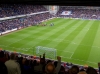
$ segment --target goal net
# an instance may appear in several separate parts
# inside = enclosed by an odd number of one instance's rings
[[[55,59],[57,55],[57,53],[56,49],[52,48],[45,47],[41,46],[37,46],[36,49],[36,54],[37,56],[42,55],[45,53],[45,56],[46,58]]]

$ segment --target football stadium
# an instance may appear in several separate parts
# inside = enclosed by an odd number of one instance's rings
[[[84,6],[56,6],[36,5],[27,5],[15,4],[9,5],[5,4],[1,4],[0,7],[0,54],[4,53],[3,54],[5,57],[2,57],[2,55],[0,55],[0,61],[4,63],[7,67],[8,70],[9,66],[7,63],[8,59],[11,55],[13,53],[15,54],[17,58],[16,59],[21,66],[27,66],[28,63],[27,71],[26,68],[26,67],[21,68],[21,73],[24,74],[32,74],[33,65],[34,65],[34,71],[35,70],[39,72],[41,71],[42,72],[40,69],[36,69],[35,65],[36,66],[38,66],[38,64],[36,65],[33,64],[37,62],[34,62],[34,60],[38,62],[38,63],[42,61],[40,60],[42,59],[38,58],[45,54],[45,62],[49,61],[56,62],[58,61],[59,64],[59,59],[56,57],[58,56],[60,57],[61,63],[61,68],[59,69],[57,74],[65,74],[60,71],[62,67],[63,67],[66,72],[66,74],[68,74],[69,70],[73,68],[74,65],[78,67],[79,70],[84,69],[84,70],[86,73],[88,69],[86,69],[91,67],[91,68],[95,69],[96,72],[99,73],[98,66],[99,66],[100,58],[100,40],[99,42],[100,36],[100,7]],[[22,62],[23,60],[24,59],[25,64],[20,64],[21,60]],[[79,72],[78,70],[77,74]],[[58,63],[57,66],[58,68]]]

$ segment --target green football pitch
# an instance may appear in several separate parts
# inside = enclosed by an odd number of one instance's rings
[[[95,68],[99,67],[98,66],[98,62],[100,62],[100,21],[98,20],[88,20],[74,19],[60,18],[56,18],[43,22],[49,24],[52,22],[54,23],[54,26],[38,26],[40,27],[35,26],[31,26],[14,32],[1,36],[0,37],[0,48],[2,48],[6,50],[19,52],[27,54],[29,54],[33,55],[33,50],[34,50],[36,46],[42,46],[51,48],[55,48],[57,51],[57,55],[62,57],[62,61],[69,62],[69,63],[71,62],[75,64],[84,65],[86,64]]]

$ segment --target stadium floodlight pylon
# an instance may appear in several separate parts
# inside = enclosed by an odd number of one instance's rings
[[[37,46],[36,49],[36,55],[39,56],[45,54],[43,53],[47,54],[45,56],[46,58],[55,59],[57,55],[57,50],[53,48],[45,47],[41,46]]]

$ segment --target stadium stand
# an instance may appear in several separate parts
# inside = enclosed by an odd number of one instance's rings
[[[100,14],[99,16],[100,10],[99,8],[96,8],[92,9],[94,8],[90,9],[89,7],[80,7],[82,8],[78,7],[74,7],[72,6],[70,7],[60,7],[58,12],[57,15],[59,17],[66,17],[73,18],[77,18],[90,19],[94,19],[99,20],[100,18]],[[64,11],[70,11],[72,12],[70,13],[74,15],[62,15],[60,14]]]
[[[14,57],[15,56],[17,57],[13,58],[14,61],[15,59],[18,64],[19,62],[21,73],[19,71],[19,74],[37,74],[35,73],[40,74],[52,74],[50,73],[55,74],[82,74],[79,72],[83,71],[87,73],[88,74],[92,74],[91,72],[95,72],[93,74],[95,74],[99,73],[98,69],[93,69],[95,68],[81,66],[72,64],[73,63],[61,62],[61,57],[57,57],[58,60],[57,61],[49,59],[45,59],[45,54],[43,54],[43,58],[39,57],[34,58],[33,56],[22,54],[14,53]],[[8,30],[10,30],[16,28],[18,29],[26,27],[33,25],[35,25],[35,24],[47,19],[54,17],[48,12],[46,13],[38,14],[26,17],[24,17],[13,19],[8,20],[0,21],[0,32],[4,32]],[[18,4],[20,5],[12,4],[14,5],[1,4],[0,7],[0,15],[1,13],[0,17],[2,18],[5,17],[19,15],[24,14],[37,13],[35,12],[47,11],[47,9],[42,6],[35,5],[37,6],[31,5],[24,5]],[[60,8],[57,14],[57,17],[64,17],[75,18],[92,19],[100,19],[100,15],[99,12],[100,14],[100,9],[82,9],[85,7],[78,9],[80,8],[74,7],[76,8],[72,7],[60,7]],[[5,64],[4,66],[8,67],[5,62],[9,61],[10,59],[11,53],[12,53],[14,52],[5,51],[1,50],[0,53],[0,63],[1,61],[0,65],[2,65],[1,64],[1,63]],[[64,11],[71,11],[73,15],[59,15]],[[1,70],[3,71],[0,73],[1,74],[7,74],[7,72],[5,73],[2,73],[2,72],[5,72],[2,69],[2,66],[1,66],[0,67],[0,71]],[[6,71],[6,68],[5,69]]]
[[[0,18],[5,17],[18,15],[25,14],[36,13],[37,12],[46,11],[46,8],[40,5],[39,7],[39,5],[35,5],[34,7],[34,5],[20,4],[0,4]]]
[[[31,17],[25,17],[13,19],[1,21],[0,24],[0,32],[5,32],[3,31],[11,30],[15,28],[19,29],[22,28],[27,27],[31,25],[35,25],[35,24],[47,19],[52,18],[52,15],[49,14],[49,12],[45,13],[29,16]]]

